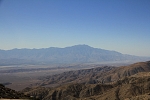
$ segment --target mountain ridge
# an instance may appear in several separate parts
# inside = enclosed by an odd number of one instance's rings
[[[76,46],[72,46],[63,48],[52,47],[48,48],[36,49],[20,49],[4,50],[0,50],[0,65],[11,64],[29,64],[27,63],[34,64],[39,64],[44,63],[42,64],[59,63],[93,63],[100,62],[117,61],[144,61],[148,59],[148,57],[142,57],[130,55],[124,54],[114,51],[107,50],[98,48],[94,48],[87,45],[74,45]],[[10,63],[10,59],[12,60]],[[20,62],[18,61],[21,60]]]

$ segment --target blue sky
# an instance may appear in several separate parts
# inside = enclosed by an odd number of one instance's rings
[[[6,50],[16,48],[38,48],[59,47],[63,47],[81,44],[85,44],[89,45],[93,47],[105,49],[110,50],[114,50],[125,54],[129,54],[143,56],[150,56],[150,45],[149,47],[150,39],[150,0],[0,0],[0,49],[4,49]]]

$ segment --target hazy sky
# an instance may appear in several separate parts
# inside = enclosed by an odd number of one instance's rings
[[[126,54],[138,55],[143,56],[150,56],[150,0],[0,0],[0,49],[26,48],[38,48],[59,47],[63,47],[81,44],[85,44],[89,45],[93,47],[105,49],[110,50],[114,50]]]

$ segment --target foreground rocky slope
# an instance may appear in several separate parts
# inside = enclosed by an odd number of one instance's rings
[[[112,83],[106,84],[81,84],[75,83],[77,84],[71,84],[60,86],[56,88],[42,88],[27,89],[29,90],[28,92],[26,88],[24,91],[27,95],[28,94],[38,97],[40,96],[42,100],[139,100],[139,98],[141,98],[140,100],[143,98],[147,98],[142,100],[147,100],[148,100],[150,96],[150,75],[149,71],[144,73],[137,74],[129,77],[124,78]],[[43,98],[42,96],[43,95]]]
[[[30,99],[28,98],[32,99],[28,96],[24,95],[24,94],[11,89],[5,87],[4,85],[0,84],[0,99]]]
[[[34,97],[40,98],[42,100],[149,100],[150,98],[150,61],[147,62],[142,62],[130,65],[131,66],[126,66],[115,68],[116,67],[111,67],[111,70],[105,70],[109,68],[110,67],[102,67],[100,71],[101,74],[99,75],[98,71],[94,74],[95,73],[91,74],[94,75],[96,74],[100,76],[101,75],[103,75],[103,82],[97,82],[90,84],[85,82],[79,83],[81,82],[75,82],[69,83],[69,82],[61,86],[60,86],[53,88],[40,87],[32,88],[27,88],[23,90],[24,93],[30,95],[31,95]],[[85,74],[86,73],[83,74],[81,70],[80,70],[78,74],[82,74],[77,76],[84,76],[82,79],[86,76],[89,75],[88,78],[94,77],[89,74],[91,73]],[[94,69],[85,70],[85,72],[96,72],[94,67]],[[108,78],[106,77],[111,77],[108,82],[106,82]],[[70,74],[71,76],[73,72],[69,72]],[[76,73],[79,71],[75,71]],[[99,69],[98,67],[97,71]],[[67,77],[67,76],[68,75],[64,76]]]

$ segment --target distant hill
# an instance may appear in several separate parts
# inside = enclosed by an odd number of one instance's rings
[[[118,53],[120,52],[106,50],[97,48],[94,48],[87,45],[76,45],[74,46],[62,48],[55,48],[55,47],[39,49],[20,49],[4,50],[0,50],[0,65],[5,65],[22,64],[43,64],[60,63],[90,63],[101,62],[118,61],[144,61],[150,59],[147,57],[141,57],[129,55]]]

